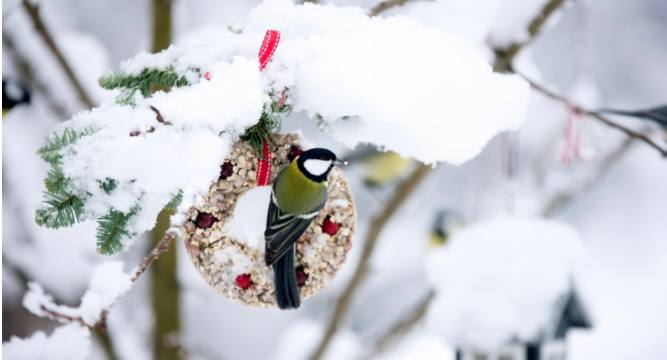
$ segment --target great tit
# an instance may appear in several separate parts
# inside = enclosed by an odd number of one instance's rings
[[[30,91],[20,82],[9,79],[3,78],[2,83],[2,102],[3,118],[13,107],[23,104],[29,104],[31,99]]]
[[[345,158],[351,162],[362,162],[365,168],[364,180],[365,184],[371,187],[380,187],[389,183],[395,180],[405,173],[407,169],[412,162],[408,159],[401,156],[398,153],[390,151],[383,152],[379,151],[374,147],[366,146],[361,146]]]
[[[442,246],[446,244],[452,232],[454,232],[463,225],[463,221],[458,212],[451,210],[439,210],[436,215],[431,229],[431,233],[429,239],[429,245],[434,248]]]
[[[278,174],[273,184],[265,232],[265,260],[266,264],[273,267],[275,275],[276,302],[280,309],[291,309],[300,307],[300,295],[296,277],[294,245],[324,206],[328,196],[327,187],[327,178],[332,168],[340,162],[334,153],[329,150],[321,148],[316,148],[305,151],[294,159],[283,169]]]

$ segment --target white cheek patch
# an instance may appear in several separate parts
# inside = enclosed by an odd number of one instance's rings
[[[324,174],[328,170],[331,165],[332,161],[328,160],[309,159],[304,162],[304,166],[306,170],[311,174],[315,176],[320,176]]]

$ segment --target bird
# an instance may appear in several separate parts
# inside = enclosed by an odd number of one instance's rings
[[[8,78],[3,78],[2,83],[2,103],[3,117],[12,109],[16,106],[23,104],[29,104],[31,100],[31,96],[30,92],[25,85],[18,81]]]
[[[412,163],[410,159],[406,158],[395,152],[391,151],[378,151],[375,147],[369,146],[361,146],[346,156],[344,160],[354,163],[358,162],[364,164],[364,182],[368,187],[375,188],[381,187],[394,181],[404,175],[407,170]]]
[[[456,232],[459,228],[463,226],[463,220],[460,214],[454,210],[444,209],[437,212],[432,226],[429,238],[429,245],[433,248],[437,248],[447,244],[452,232]]]
[[[330,171],[338,164],[342,163],[332,151],[322,148],[315,148],[305,151],[296,157],[284,168],[280,171],[273,182],[271,196],[269,203],[265,233],[265,264],[274,268],[276,301],[279,309],[294,309],[299,308],[301,301],[296,277],[295,264],[295,251],[294,246],[297,241],[317,216],[325,204],[328,194],[328,186],[327,181]]]

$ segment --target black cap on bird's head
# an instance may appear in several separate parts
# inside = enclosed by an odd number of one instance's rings
[[[314,148],[305,151],[296,158],[297,164],[300,170],[312,181],[321,182],[326,180],[329,173],[335,165],[341,163],[333,152],[327,149],[321,148]]]

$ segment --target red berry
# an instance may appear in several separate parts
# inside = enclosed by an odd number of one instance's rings
[[[340,226],[341,225],[334,222],[333,223],[328,215],[324,220],[322,227],[323,232],[331,236],[335,235],[338,231]]]
[[[300,146],[296,145],[292,145],[288,154],[288,159],[290,162],[296,158],[296,157],[301,155],[304,151],[303,150]]]
[[[197,216],[195,223],[197,227],[204,229],[210,228],[218,219],[216,218],[211,214],[210,213],[200,212]]]
[[[220,173],[219,180],[223,180],[227,178],[233,174],[233,164],[228,161],[222,164]]]
[[[250,274],[241,274],[236,277],[235,282],[238,287],[244,290],[249,288],[253,283]]]
[[[308,274],[305,273],[304,268],[303,266],[299,266],[295,269],[296,273],[296,278],[298,286],[304,286],[308,278]]]

